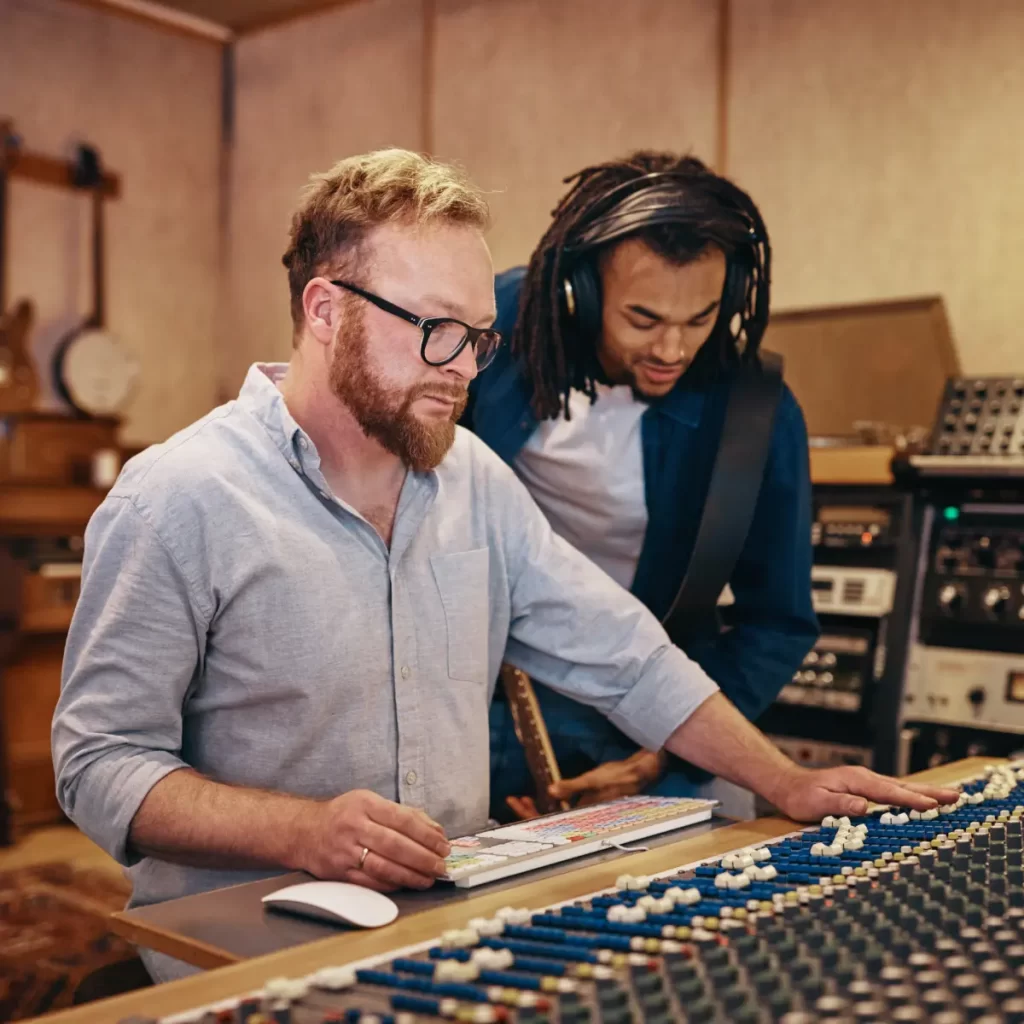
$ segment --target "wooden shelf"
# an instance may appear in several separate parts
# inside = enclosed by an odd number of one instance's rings
[[[15,149],[11,154],[9,159],[8,172],[12,178],[19,178],[50,186],[76,189],[73,173],[74,163],[19,149]],[[109,198],[118,198],[121,193],[121,183],[120,176],[106,171],[103,175],[103,194]]]
[[[50,726],[60,691],[64,643],[63,634],[37,635],[21,633],[12,659],[2,666],[2,688],[0,692],[0,716],[5,773],[11,806],[13,831],[17,835],[33,825],[61,820],[62,812],[56,798],[50,737]]]
[[[105,491],[91,488],[63,486],[0,484],[0,534],[11,536],[54,536],[70,530],[82,530],[105,496]]]
[[[81,562],[67,563],[67,568],[73,570],[73,575],[63,572],[57,575],[47,571],[52,566],[43,566],[40,571],[23,573],[21,585],[21,610],[19,631],[22,635],[64,633],[68,631],[80,592],[81,576]],[[55,567],[63,570],[63,564]]]

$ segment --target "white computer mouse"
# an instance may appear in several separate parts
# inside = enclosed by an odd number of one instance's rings
[[[389,924],[398,917],[398,907],[389,897],[366,887],[337,881],[311,881],[282,888],[263,897],[262,902],[268,906],[337,924],[346,924],[364,928],[374,928]]]

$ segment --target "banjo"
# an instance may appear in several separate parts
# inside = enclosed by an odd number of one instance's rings
[[[92,272],[93,288],[92,311],[84,321],[62,338],[55,353],[53,369],[55,389],[80,416],[112,416],[124,405],[134,389],[139,373],[138,359],[106,328],[106,313],[104,211],[103,176],[98,153],[90,147],[80,146],[75,172],[77,185],[90,190],[92,221]]]

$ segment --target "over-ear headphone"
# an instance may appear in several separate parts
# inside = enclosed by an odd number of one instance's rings
[[[594,255],[596,249],[656,225],[674,224],[698,230],[711,217],[710,198],[687,190],[678,173],[669,171],[648,174],[631,179],[610,190],[596,207],[600,210],[565,247],[569,265],[562,279],[562,313],[567,327],[586,338],[596,339],[601,332],[602,300],[600,275]],[[717,213],[724,199],[745,228],[745,238],[728,253],[727,271],[719,316],[736,339],[745,329],[748,292],[755,269],[762,266],[758,248],[765,240],[748,212],[720,193],[715,196]],[[738,313],[741,321],[735,329],[731,324]],[[762,281],[757,281],[755,287],[763,287]]]

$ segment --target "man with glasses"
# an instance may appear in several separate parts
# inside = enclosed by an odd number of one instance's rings
[[[488,707],[502,658],[607,715],[641,744],[669,749],[759,790],[802,819],[864,810],[864,796],[925,808],[953,793],[918,794],[878,775],[810,773],[789,763],[718,694],[716,684],[672,644],[647,610],[556,535],[514,475],[482,442],[455,425],[466,404],[468,384],[497,351],[492,265],[483,236],[487,210],[478,192],[454,170],[400,150],[346,159],[311,183],[295,216],[285,260],[290,284],[294,348],[288,365],[253,366],[237,399],[129,463],[87,530],[81,594],[68,640],[62,691],[52,730],[58,793],[68,816],[130,869],[136,906],[294,869],[381,889],[428,886],[443,871],[449,836],[484,825],[488,807]],[[160,980],[183,972],[183,965],[147,953],[149,969]]]

